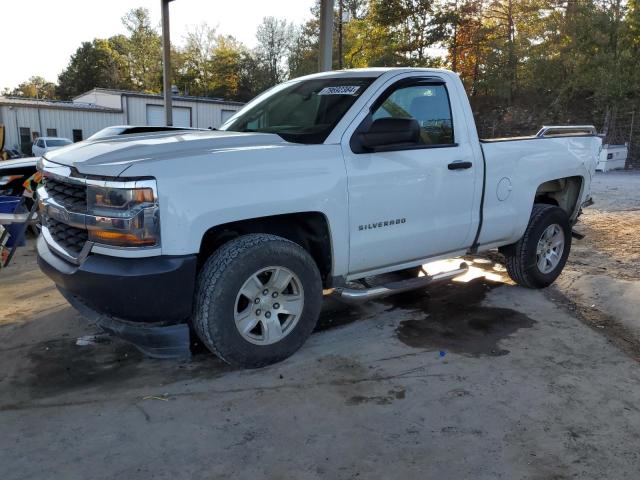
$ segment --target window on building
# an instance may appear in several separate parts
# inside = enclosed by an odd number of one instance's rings
[[[47,128],[47,136],[50,137],[57,137],[57,129],[55,128]]]
[[[19,127],[20,141],[20,145],[22,153],[26,155],[31,155],[31,148],[32,144],[30,128],[26,127]]]
[[[83,134],[82,129],[74,129],[73,128],[72,133],[73,142],[78,142],[83,140]]]

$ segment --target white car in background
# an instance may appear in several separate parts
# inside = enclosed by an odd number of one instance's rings
[[[66,138],[58,137],[40,137],[33,143],[32,150],[32,156],[37,157],[42,156],[48,152],[74,143],[72,141]]]

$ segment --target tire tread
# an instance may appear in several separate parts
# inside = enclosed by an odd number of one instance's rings
[[[288,243],[295,249],[299,249],[306,253],[303,248],[294,242],[272,234],[247,234],[225,243],[208,258],[201,269],[197,281],[198,287],[194,304],[194,312],[192,316],[192,325],[196,333],[205,346],[223,361],[229,364],[257,368],[273,363],[267,360],[258,362],[248,357],[240,361],[225,354],[224,349],[215,341],[219,336],[219,323],[210,320],[218,317],[215,307],[216,302],[211,300],[217,289],[217,285],[224,280],[225,275],[237,259],[243,256],[256,247],[265,245],[271,242]],[[314,262],[312,262],[319,279],[320,275]]]
[[[513,281],[522,286],[529,288],[540,288],[541,286],[537,280],[531,274],[531,266],[527,264],[528,246],[537,224],[552,211],[559,207],[547,204],[534,204],[528,225],[522,238],[512,246],[514,247],[509,254],[505,254],[505,266],[510,277]],[[571,248],[569,244],[566,248]]]

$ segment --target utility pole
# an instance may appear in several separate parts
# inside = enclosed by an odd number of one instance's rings
[[[338,68],[340,71],[343,67],[343,0],[338,0],[339,18],[338,31],[339,29],[338,36]]]
[[[332,68],[332,54],[333,32],[333,14],[334,0],[321,0],[320,11],[320,37],[319,41],[320,45],[319,56],[319,63],[318,68],[320,72],[325,71],[330,71]]]
[[[161,0],[162,8],[162,29],[163,51],[163,89],[164,99],[165,121],[166,126],[173,126],[172,113],[172,93],[171,84],[170,33],[169,10],[169,3],[174,0]]]

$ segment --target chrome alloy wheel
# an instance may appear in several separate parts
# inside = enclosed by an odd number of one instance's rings
[[[537,266],[540,272],[544,274],[548,274],[556,268],[560,261],[565,247],[565,235],[561,226],[557,224],[551,224],[546,228],[538,242],[536,252]]]
[[[258,345],[268,345],[278,342],[287,336],[295,327],[302,314],[304,303],[304,293],[301,281],[295,273],[285,267],[271,266],[255,272],[242,286],[236,298],[234,312],[235,324],[239,332],[245,340]]]

